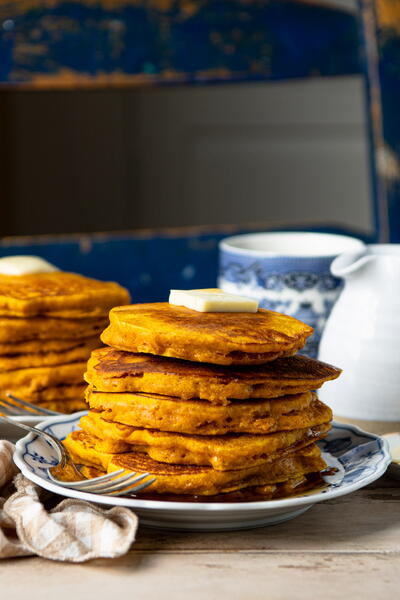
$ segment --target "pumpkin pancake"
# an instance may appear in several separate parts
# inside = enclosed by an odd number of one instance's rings
[[[78,344],[72,348],[60,351],[53,351],[30,353],[11,355],[0,355],[0,371],[3,375],[5,371],[14,371],[20,369],[28,369],[34,367],[41,367],[53,365],[59,365],[71,363],[79,361],[85,361],[90,355],[91,351],[99,345],[99,340],[97,336]]]
[[[112,453],[130,452],[133,446],[144,452],[156,461],[179,464],[209,465],[218,470],[241,469],[243,465],[247,467],[272,461],[276,458],[278,453],[307,445],[325,435],[330,427],[326,424],[293,431],[259,435],[235,434],[219,436],[196,436],[145,429],[140,429],[113,422],[109,422],[103,419],[100,413],[92,412],[80,419],[80,427],[93,441],[95,449],[101,452]]]
[[[77,399],[55,400],[45,402],[35,403],[42,408],[58,412],[64,414],[70,414],[79,411],[85,410],[86,407],[84,399],[80,399],[76,398]],[[33,399],[24,397],[24,399],[33,403]],[[0,408],[0,414],[2,414],[1,411],[1,405]]]
[[[49,401],[41,402],[38,405],[42,408],[58,412],[65,414],[69,414],[87,409],[86,404],[83,398],[77,398],[75,399],[65,399]]]
[[[0,315],[8,317],[34,317],[42,315],[63,318],[71,318],[106,317],[109,310],[114,306],[128,303],[130,299],[128,291],[116,283],[112,282],[103,282],[76,274],[57,271],[55,272],[16,276],[0,274]]]
[[[87,409],[87,405],[85,401],[85,390],[86,386],[83,384],[62,384],[45,388],[37,392],[31,393],[31,397],[35,398],[35,403],[41,405],[45,403],[56,402],[61,401],[60,402],[78,399],[83,402],[83,406],[82,410]]]
[[[246,502],[277,499],[290,497],[294,495],[300,495],[313,489],[325,485],[320,471],[302,475],[286,481],[268,485],[258,486],[252,486],[231,492],[221,494],[204,496],[176,494],[164,494],[150,493],[145,490],[139,493],[141,499],[177,502],[190,502],[201,503],[208,502],[229,503]],[[66,468],[53,467],[51,470],[53,475],[58,479],[62,481],[77,481],[79,480],[74,471],[67,466]],[[96,467],[83,465],[80,470],[84,477],[89,479],[105,475],[107,472]]]
[[[323,477],[323,471],[317,471],[303,474],[283,482],[258,486],[251,486],[230,492],[207,496],[182,494],[161,494],[153,493],[145,489],[140,495],[140,499],[144,499],[175,502],[216,503],[226,503],[249,502],[278,499],[291,497],[295,495],[301,495],[314,489],[326,487]],[[86,469],[91,472],[93,477],[105,474],[105,472],[88,467],[82,467],[82,473]]]
[[[13,394],[18,398],[32,403],[43,408],[67,414],[78,411],[85,410],[87,407],[84,397],[85,385],[62,385],[51,388],[46,388],[38,392],[30,393],[25,390],[20,391],[16,390],[12,390]],[[12,399],[8,398],[9,403],[13,403]],[[18,403],[15,403],[16,407],[19,407]]]
[[[256,313],[202,313],[187,308],[166,303],[152,303],[113,308],[110,312],[110,324],[100,337],[105,344],[121,350],[179,358],[191,361],[230,365],[261,364],[281,357],[295,354],[305,344],[307,337],[314,331],[311,327],[289,316],[261,309]]]
[[[22,369],[0,373],[0,392],[10,391],[16,395],[20,395],[24,399],[29,399],[25,394],[39,392],[46,388],[65,384],[81,384],[83,380],[82,375],[85,369],[86,362],[74,362],[74,363],[59,365],[55,368],[52,366],[41,367]]]
[[[100,334],[108,323],[108,319],[104,318],[76,319],[60,319],[47,317],[15,318],[0,317],[0,344],[8,344],[36,340],[46,340],[63,339],[72,340],[91,337]]]
[[[63,413],[68,413],[87,409],[87,405],[85,399],[85,390],[86,386],[82,383],[61,384],[43,388],[36,390],[32,390],[29,385],[18,387],[9,386],[5,389],[0,389],[0,393],[10,392],[18,398],[32,403],[45,408]],[[29,369],[30,372],[35,369]],[[7,400],[12,403],[11,399]]]
[[[238,367],[203,364],[147,354],[140,354],[121,351],[108,347],[104,347],[93,351],[88,363],[85,379],[96,391],[109,392],[140,392],[174,396],[184,399],[197,398],[220,404],[229,404],[228,398],[242,399],[255,398],[273,398],[289,394],[297,394],[305,391],[317,389],[326,381],[337,378],[341,371],[330,365],[301,355],[277,359],[278,360],[263,365]]]
[[[82,481],[82,479],[85,478],[89,479],[105,475],[106,473],[105,471],[95,467],[84,465],[80,466],[79,472],[84,476],[82,477],[78,476],[78,474],[71,465],[72,464],[67,463],[63,468],[58,465],[50,468],[52,475],[56,478],[61,481],[66,481],[70,482],[75,481]]]
[[[133,394],[92,392],[89,388],[86,393],[86,398],[91,408],[102,410],[104,419],[136,427],[199,435],[222,435],[228,433],[253,433],[257,434],[296,429],[324,423],[333,418],[330,408],[317,400],[311,392],[268,400],[233,401],[227,406],[216,405],[202,400],[193,400],[183,401],[177,398],[150,394]]]
[[[41,389],[37,391],[29,391],[29,389],[22,387],[18,389],[13,389],[12,392],[16,397],[47,408],[46,404],[54,402],[67,402],[70,400],[79,400],[81,408],[80,410],[88,409],[85,400],[85,391],[86,385],[77,383],[79,384],[61,384]],[[12,402],[12,400],[7,401]]]
[[[25,341],[13,343],[0,343],[0,357],[4,355],[13,356],[27,354],[44,354],[49,353],[70,351],[81,347],[85,344],[91,344],[95,341],[98,347],[101,343],[98,335],[86,338],[76,339],[57,339],[37,340]]]
[[[118,454],[108,454],[99,452],[95,449],[92,439],[85,433],[81,431],[74,431],[63,442],[74,461],[110,472],[122,469],[139,473],[148,473],[158,479],[151,485],[151,492],[160,493],[212,495],[237,490],[251,486],[267,485],[282,482],[312,472],[318,472],[326,468],[326,464],[321,457],[319,449],[316,445],[310,445],[295,452],[289,453],[271,462],[235,470],[219,471],[207,466],[168,464],[155,461],[145,454],[138,452],[133,452]]]

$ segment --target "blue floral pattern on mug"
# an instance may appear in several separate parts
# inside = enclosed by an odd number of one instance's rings
[[[228,292],[237,293],[256,298],[259,302],[260,307],[290,315],[306,323],[314,328],[314,333],[308,341],[302,353],[315,358],[318,352],[318,347],[324,326],[341,289],[341,281],[330,274],[330,265],[334,257],[265,257],[255,261],[254,257],[237,254],[222,249],[220,255],[219,287]]]

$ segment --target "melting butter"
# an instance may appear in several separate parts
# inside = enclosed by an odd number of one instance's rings
[[[200,312],[244,312],[255,313],[258,309],[258,301],[251,298],[234,294],[224,292],[218,289],[197,289],[193,290],[170,290],[169,303],[174,305],[181,306]]]
[[[14,256],[9,256],[0,258],[0,274],[18,276],[31,274],[48,273],[60,270],[59,269],[41,257],[24,255],[16,255]]]

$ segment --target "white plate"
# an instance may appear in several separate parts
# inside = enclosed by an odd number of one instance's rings
[[[39,424],[43,422],[45,417],[43,415],[41,416],[12,416],[11,419],[16,421],[18,424],[18,422],[30,425],[35,427]]]
[[[47,468],[57,463],[55,452],[47,442],[31,434],[18,441],[14,458],[17,465],[26,477],[46,489],[61,495],[95,502],[100,504],[125,506],[135,509],[143,525],[162,528],[210,531],[244,529],[280,523],[303,513],[315,503],[348,494],[367,485],[382,476],[391,461],[387,442],[373,434],[367,433],[354,426],[335,423],[325,440],[318,442],[328,463],[338,467],[339,471],[335,476],[328,478],[326,488],[287,499],[238,503],[207,503],[173,502],[124,497],[112,497],[87,493],[61,487],[48,480]],[[72,415],[62,415],[50,418],[40,424],[40,428],[50,433],[63,440],[70,432],[79,429],[79,420],[82,415],[87,413],[83,411]]]

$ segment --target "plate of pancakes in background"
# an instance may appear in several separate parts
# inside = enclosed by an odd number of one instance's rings
[[[113,306],[130,302],[129,292],[116,283],[100,281],[72,273],[63,272],[37,257],[14,256],[0,259],[1,270],[6,260],[8,267],[18,267],[23,261],[48,268],[49,272],[30,273],[14,275],[0,273],[0,395],[4,397],[8,393],[46,409],[64,413],[71,413],[85,408],[85,382],[83,377],[91,351],[100,346],[100,334],[108,322],[108,313]],[[34,423],[41,421],[43,417],[17,417],[16,420]]]
[[[135,497],[127,495],[116,497],[94,495],[58,486],[49,480],[47,469],[55,465],[56,457],[47,443],[31,434],[18,442],[15,457],[16,464],[28,478],[53,492],[109,505],[121,505],[134,508],[144,525],[180,529],[215,530],[248,528],[277,523],[297,516],[317,502],[349,493],[372,482],[385,472],[390,460],[386,443],[377,436],[363,432],[355,427],[332,423],[332,410],[318,399],[316,389],[340,376],[340,369],[298,354],[313,329],[291,317],[261,309],[254,313],[200,312],[166,302],[115,307],[110,311],[110,323],[101,336],[104,347],[92,351],[85,374],[88,411],[50,418],[39,426],[62,439],[72,457],[89,477],[122,469],[155,477],[156,481]]]

